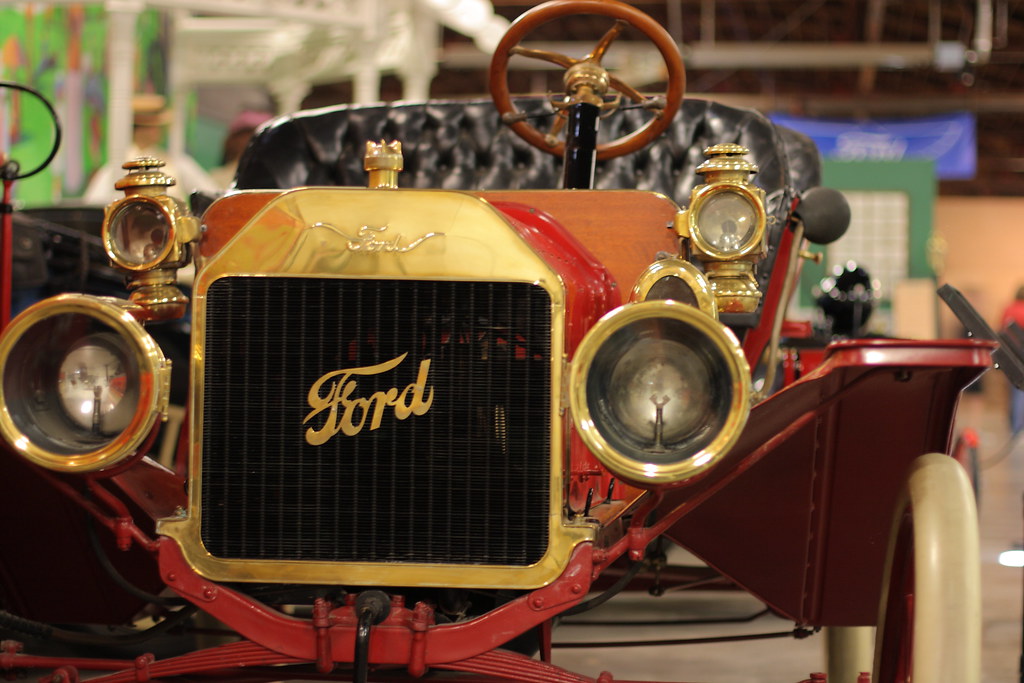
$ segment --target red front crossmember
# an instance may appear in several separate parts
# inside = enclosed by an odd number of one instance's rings
[[[373,627],[367,659],[375,666],[404,667],[412,676],[421,676],[430,668],[472,658],[500,647],[514,637],[548,621],[571,605],[582,601],[590,589],[593,566],[591,544],[582,544],[574,552],[566,569],[552,584],[524,595],[475,619],[454,624],[436,624],[433,606],[423,601],[407,607],[401,596],[393,596],[390,611],[385,619]],[[315,662],[319,671],[330,672],[336,663],[351,663],[356,649],[359,617],[353,599],[342,605],[334,605],[318,599],[311,619],[292,617],[257,602],[245,595],[202,578],[189,567],[176,544],[162,538],[159,542],[159,560],[162,577],[169,587],[249,640],[294,659]]]

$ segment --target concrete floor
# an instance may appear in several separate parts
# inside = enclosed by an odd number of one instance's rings
[[[1024,438],[1019,437],[1010,444],[1004,409],[987,402],[980,396],[967,396],[960,411],[960,424],[973,426],[980,434],[981,485],[979,513],[982,572],[983,626],[983,683],[1017,683],[1021,681],[1022,583],[1022,569],[1004,567],[998,564],[999,553],[1015,546],[1020,547],[1024,534],[1022,499],[1024,495]]]
[[[1024,681],[1019,672],[1022,624],[1022,570],[998,565],[998,554],[1024,539],[1021,508],[1024,489],[1024,438],[1007,448],[1009,437],[1001,391],[986,391],[996,397],[965,393],[959,412],[957,432],[970,426],[980,435],[981,488],[979,513],[983,611],[983,683],[1017,683]],[[811,672],[826,671],[825,635],[819,634],[803,640],[781,639],[679,646],[594,649],[556,649],[554,663],[592,677],[607,669],[617,680],[680,681],[711,683],[794,683],[807,679]],[[676,639],[709,635],[709,628],[689,626],[616,628],[565,625],[556,630],[555,641]],[[676,618],[706,618],[709,614],[741,616],[757,613],[762,606],[750,596],[691,591],[661,598],[674,602]],[[644,596],[618,597],[609,605],[586,614],[586,619],[665,619],[664,605]],[[792,630],[792,624],[767,615],[749,623],[713,627],[714,634],[749,634]]]

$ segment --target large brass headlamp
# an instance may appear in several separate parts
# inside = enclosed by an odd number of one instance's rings
[[[81,294],[64,294],[39,302],[13,320],[0,337],[0,432],[19,455],[36,464],[53,470],[85,472],[108,468],[135,453],[158,419],[166,413],[169,393],[170,365],[156,343],[135,318],[137,307],[127,301]]]
[[[149,319],[163,319],[182,316],[188,301],[175,284],[177,270],[189,263],[191,256],[191,243],[198,237],[199,223],[177,200],[167,194],[167,189],[176,182],[160,170],[164,162],[151,158],[141,158],[123,164],[128,174],[116,182],[115,187],[125,192],[125,196],[109,205],[105,213],[102,235],[106,253],[114,265],[127,273],[131,300],[146,309]]]
[[[677,216],[676,228],[681,237],[688,239],[693,256],[702,263],[711,282],[719,310],[723,312],[751,312],[756,310],[761,295],[753,275],[754,264],[764,256],[766,219],[764,191],[749,182],[749,177],[759,169],[742,156],[749,151],[744,147],[734,144],[719,144],[704,150],[708,158],[696,171],[705,175],[706,182],[692,190],[689,207]]]
[[[750,412],[749,368],[734,333],[697,308],[674,301],[651,301],[623,305],[603,317],[582,340],[572,364],[571,407],[576,428],[591,451],[615,476],[642,487],[678,484],[691,479],[715,465],[735,442]]]

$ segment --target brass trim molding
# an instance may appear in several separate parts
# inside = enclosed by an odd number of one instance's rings
[[[718,311],[715,298],[711,284],[706,275],[691,263],[680,258],[668,258],[659,260],[650,265],[640,276],[634,286],[630,296],[630,301],[638,302],[647,300],[653,287],[666,278],[678,278],[691,291],[698,309],[713,319],[718,320]]]

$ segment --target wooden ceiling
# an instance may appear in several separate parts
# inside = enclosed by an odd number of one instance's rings
[[[942,181],[940,191],[945,194],[1024,195],[1024,0],[636,0],[630,4],[655,18],[680,43],[686,65],[688,94],[773,111],[824,117],[887,118],[965,111],[976,113],[978,140],[978,175],[971,181]],[[455,60],[468,39],[446,30],[441,68],[431,87],[431,97],[486,94],[486,60]],[[607,18],[581,14],[540,27],[529,39],[562,44],[568,42],[593,43],[609,26]],[[560,73],[535,71],[517,75],[521,92],[560,88]],[[511,20],[537,3],[526,0],[492,0],[497,13]],[[626,34],[612,49],[639,48],[643,37]]]

